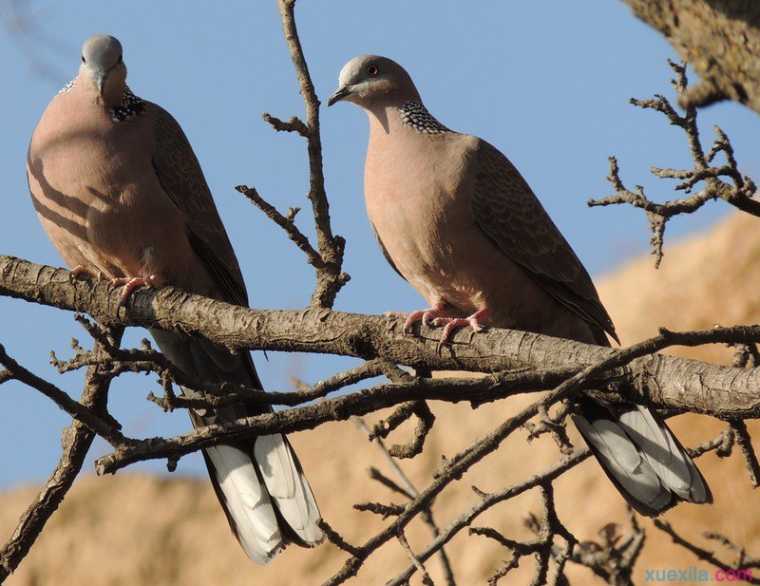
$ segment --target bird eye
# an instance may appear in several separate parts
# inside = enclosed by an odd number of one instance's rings
[[[84,63],[86,62],[84,55],[82,55],[81,58],[81,62]]]
[[[368,67],[367,72],[369,75],[373,77],[378,75],[379,71],[379,69],[377,65],[373,64]]]

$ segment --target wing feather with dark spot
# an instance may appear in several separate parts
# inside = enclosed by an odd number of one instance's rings
[[[601,302],[589,274],[519,172],[506,157],[493,146],[481,140],[478,145],[474,160],[475,167],[475,181],[472,200],[472,210],[476,224],[503,254],[522,267],[556,300],[590,324],[607,332],[617,341],[613,323]]]
[[[188,239],[194,252],[202,261],[218,288],[221,300],[238,305],[248,306],[248,295],[237,259],[194,151],[178,122],[169,113],[159,106],[152,104],[155,109],[155,146],[153,165],[159,181],[165,192],[184,215],[187,225]],[[254,386],[261,388],[261,384],[249,353],[244,351],[241,355]]]
[[[153,104],[156,111],[155,134],[156,141],[153,165],[161,185],[175,204],[185,215],[190,241],[196,253],[201,258],[219,287],[224,301],[247,306],[248,300],[246,289],[236,256],[220,218],[212,196],[200,166],[189,142],[177,121],[168,112]]]

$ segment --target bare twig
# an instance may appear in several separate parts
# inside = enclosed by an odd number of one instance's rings
[[[628,204],[645,211],[650,224],[652,253],[656,256],[655,266],[659,267],[663,254],[663,241],[666,224],[674,215],[694,213],[710,200],[722,199],[740,210],[760,217],[760,200],[755,198],[757,189],[754,181],[739,171],[732,146],[726,134],[720,128],[715,127],[716,139],[706,155],[701,144],[697,122],[697,104],[689,96],[688,83],[685,65],[668,61],[676,76],[673,82],[680,103],[685,105],[685,114],[681,116],[662,94],[646,100],[630,99],[633,105],[646,109],[652,109],[663,113],[672,125],[678,126],[684,130],[694,164],[692,169],[686,170],[652,167],[652,172],[656,177],[680,180],[675,189],[689,193],[698,184],[704,182],[704,188],[689,197],[662,203],[653,202],[645,195],[643,187],[638,186],[633,190],[627,189],[620,178],[616,157],[610,157],[610,171],[608,179],[615,190],[615,194],[601,199],[590,199],[587,204],[592,207],[619,204]],[[722,151],[727,162],[719,166],[712,165],[714,158]]]
[[[405,536],[403,529],[398,530],[397,538],[405,552],[412,561],[415,567],[422,575],[422,583],[426,586],[435,586],[430,576],[422,563],[416,556],[412,550]]]
[[[234,188],[241,193],[250,201],[285,231],[291,241],[306,255],[308,263],[314,267],[318,271],[324,270],[326,266],[321,254],[315,250],[307,238],[299,229],[295,223],[295,217],[298,211],[292,211],[286,216],[281,214],[276,208],[261,197],[256,189],[245,185],[239,185]]]
[[[708,452],[713,451],[720,457],[726,457],[730,455],[735,441],[735,434],[730,428],[720,433],[719,435],[701,445],[686,450],[692,458],[696,458]]]
[[[364,432],[369,434],[369,439],[377,445],[388,464],[393,470],[403,486],[399,487],[375,469],[370,471],[371,477],[393,490],[402,494],[411,501],[419,496],[419,492],[400,466],[394,459],[394,455],[385,445],[382,438],[371,432],[362,418],[357,418],[357,423]],[[456,586],[452,565],[448,555],[442,546],[439,550],[441,566],[447,586]],[[423,522],[429,526],[434,539],[440,535],[440,529],[434,518],[431,505],[420,512]],[[388,514],[399,515],[404,512],[404,508],[394,508],[385,510]],[[372,512],[379,512],[379,508]],[[365,510],[372,510],[366,507]]]
[[[54,385],[32,373],[6,354],[4,347],[0,344],[0,362],[10,374],[12,378],[28,386],[37,390],[56,403],[61,409],[86,426],[92,431],[107,440],[114,445],[124,445],[128,442],[118,429],[118,424],[112,420],[108,421],[101,416],[97,415],[94,410],[70,398],[68,394]]]
[[[306,139],[309,159],[310,185],[308,197],[311,202],[315,223],[320,262],[320,267],[313,263],[317,272],[317,283],[311,299],[312,307],[328,308],[332,306],[338,292],[350,278],[348,274],[342,271],[342,265],[345,242],[343,238],[333,234],[330,222],[329,203],[325,192],[319,117],[319,101],[313,85],[298,34],[294,15],[296,0],[278,0],[284,34],[294,66],[304,101],[306,114],[305,123],[294,116],[288,123],[268,114],[264,114],[264,119],[279,131],[295,131]]]
[[[377,423],[369,435],[370,439],[386,437],[402,423],[413,415],[417,416],[418,421],[412,440],[406,445],[394,445],[387,449],[389,454],[397,458],[405,459],[412,458],[421,453],[424,445],[425,438],[432,428],[436,418],[424,401],[412,401],[401,405],[387,418]]]
[[[760,485],[760,467],[757,456],[753,447],[750,435],[745,422],[741,420],[731,420],[730,425],[735,435],[736,444],[740,447],[752,485],[756,488]]]
[[[735,566],[726,563],[715,557],[714,552],[706,550],[692,543],[677,533],[669,523],[658,519],[653,519],[654,524],[657,528],[670,536],[674,543],[688,550],[698,558],[724,571],[730,572],[734,575],[745,570],[741,576],[743,581],[754,584],[760,584],[760,578],[753,577],[747,568],[739,565]]]
[[[486,495],[471,509],[459,517],[451,524],[424,550],[416,555],[424,562],[463,529],[468,526],[481,514],[499,503],[513,498],[544,483],[550,482],[582,462],[591,455],[589,449],[583,449],[549,469],[525,481],[516,484],[499,492]],[[388,586],[401,586],[412,576],[415,570],[414,566],[409,566],[406,570],[398,575],[386,585]]]
[[[629,508],[629,519],[632,531],[630,536],[624,540],[619,530],[619,526],[615,523],[609,523],[605,525],[598,531],[600,541],[585,541],[576,545],[569,554],[569,561],[587,567],[603,580],[612,586],[633,586],[633,570],[637,559],[643,548],[645,540],[645,532],[639,525],[634,512]],[[552,553],[557,558],[557,551]]]
[[[319,520],[319,526],[324,532],[328,540],[342,550],[352,555],[356,555],[360,551],[357,547],[352,545],[345,541],[343,537],[323,519]]]
[[[0,551],[0,584],[4,581],[18,566],[27,554],[45,526],[48,520],[58,508],[80,471],[87,453],[95,437],[95,433],[81,421],[75,420],[62,434],[62,453],[58,463],[45,485],[22,517],[9,540]],[[97,366],[91,366],[85,377],[85,383],[80,400],[81,405],[102,417],[108,417],[106,405],[108,390],[112,379]],[[118,345],[122,332],[119,328],[111,331],[111,344]]]
[[[354,504],[353,507],[356,511],[369,512],[382,516],[383,520],[389,517],[400,515],[404,511],[404,507],[400,505],[392,504],[387,505],[382,503],[372,502],[368,502],[366,503],[362,503]]]

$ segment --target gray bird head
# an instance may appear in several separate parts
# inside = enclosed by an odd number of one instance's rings
[[[97,90],[100,97],[107,103],[116,103],[120,101],[125,84],[127,71],[123,61],[123,52],[121,44],[115,37],[108,35],[94,35],[85,41],[82,47],[80,71],[80,76],[92,82]]]
[[[409,74],[398,64],[389,58],[373,55],[361,55],[352,59],[344,65],[339,75],[339,87],[328,100],[328,107],[341,100],[350,101],[367,108],[379,103],[400,103],[411,100],[419,101],[419,95]]]

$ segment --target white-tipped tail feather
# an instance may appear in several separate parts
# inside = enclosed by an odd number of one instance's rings
[[[254,455],[269,493],[275,501],[278,510],[284,519],[300,539],[308,545],[316,545],[323,539],[324,535],[318,524],[320,520],[320,514],[309,484],[294,457],[290,446],[281,434],[257,437],[254,447]]]
[[[678,443],[664,422],[660,421],[645,407],[637,406],[620,414],[618,420],[599,416],[589,417],[579,414],[573,415],[573,421],[607,473],[623,492],[635,509],[645,514],[656,515],[673,505],[678,499],[698,503],[710,502],[711,495],[700,473],[689,456]]]
[[[320,516],[315,500],[308,483],[293,455],[290,446],[281,434],[257,437],[251,455],[233,446],[220,445],[205,450],[211,465],[209,471],[213,475],[221,492],[231,525],[241,545],[249,557],[258,563],[267,564],[287,543],[287,538],[280,527],[278,513],[301,542],[308,546],[316,545],[322,540],[323,534],[318,524]]]
[[[250,456],[235,447],[221,445],[205,449],[215,470],[209,472],[216,475],[216,480],[225,500],[225,505],[233,521],[237,538],[249,557],[259,563],[267,563],[282,545],[282,537],[276,515],[267,490],[261,484]]]
[[[298,461],[287,440],[282,434],[261,436],[248,444],[222,445],[204,449],[204,456],[213,485],[233,532],[249,557],[259,563],[267,563],[291,541],[306,547],[317,545],[324,537],[319,525],[320,516],[315,499]],[[190,340],[178,333],[158,330],[150,330],[162,351],[179,368],[188,375],[203,380],[232,380],[262,388],[248,354],[233,356],[226,350],[203,340]],[[222,423],[258,413],[244,405],[230,405],[214,410],[189,411],[194,426]],[[183,388],[184,393],[194,397],[193,390]]]
[[[695,502],[705,502],[708,498],[708,490],[690,457],[685,454],[664,422],[657,420],[647,408],[640,406],[621,414],[620,421],[626,433],[642,450],[643,455],[666,486],[683,500]]]

